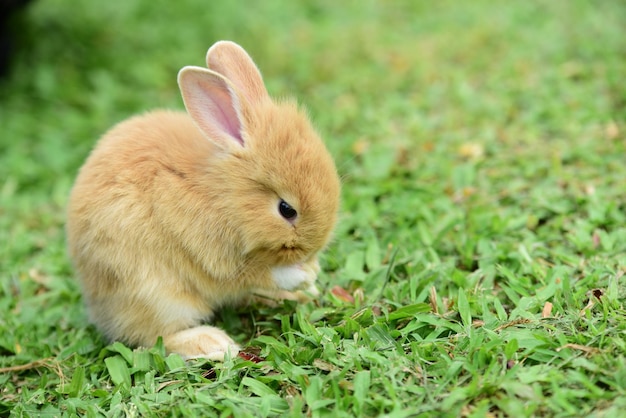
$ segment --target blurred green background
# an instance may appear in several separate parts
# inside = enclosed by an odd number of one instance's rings
[[[306,337],[313,328],[335,333],[338,359],[321,358],[345,370],[346,387],[312,393],[297,378],[292,385],[303,393],[301,411],[311,413],[316,396],[349,414],[375,415],[419,402],[423,411],[448,411],[454,416],[494,412],[498,414],[575,414],[591,411],[599,398],[608,411],[619,411],[626,386],[623,345],[623,275],[626,263],[626,125],[626,7],[622,0],[523,1],[269,1],[133,0],[103,1],[35,0],[13,24],[16,49],[10,72],[0,83],[0,367],[51,357],[66,376],[72,376],[77,365],[91,363],[92,381],[69,395],[56,386],[64,380],[51,368],[21,377],[0,374],[1,405],[33,404],[31,412],[53,400],[72,412],[72,397],[88,399],[96,392],[102,408],[112,407],[112,400],[97,389],[111,384],[98,356],[105,343],[88,327],[65,248],[63,227],[67,197],[76,172],[101,134],[114,124],[136,113],[156,108],[183,109],[175,77],[184,65],[204,65],[205,50],[217,40],[230,39],[242,45],[256,60],[272,96],[295,96],[307,109],[334,156],[343,179],[342,219],[323,263],[321,309],[329,309],[308,327],[297,327],[312,307],[298,306],[298,321],[281,320]],[[360,306],[347,306],[328,291],[336,285],[365,298],[362,306],[374,306],[385,315],[403,307],[429,303],[439,311],[413,322],[401,316],[376,328],[349,320]],[[374,357],[359,363],[347,348],[353,335],[384,335],[408,353],[400,360],[372,342]],[[538,319],[547,300],[560,320],[544,328],[536,322],[522,329],[528,346],[496,330],[504,320]],[[272,359],[273,345],[256,339],[254,326],[232,313],[224,315],[228,330]],[[336,376],[312,367],[304,352],[322,354],[309,337],[298,340],[300,357],[272,365],[299,363],[321,385],[331,385]],[[605,289],[611,304],[586,318],[595,325],[586,329],[580,316],[592,289]],[[371,382],[351,375],[366,364],[373,377],[367,407],[352,399],[352,382]],[[570,368],[568,343],[586,344],[603,352],[590,358],[584,367]],[[447,330],[445,323],[466,323],[477,317],[489,330],[479,338]],[[278,342],[286,332],[267,309],[258,320]],[[522,384],[517,370],[500,370],[497,365],[518,357],[526,360]],[[244,380],[233,379],[225,397],[251,394]],[[174,407],[185,395],[173,393],[167,404]],[[384,397],[394,387],[396,408]],[[403,376],[421,366],[413,382]],[[448,363],[456,356],[463,365],[455,369]],[[388,265],[393,251],[397,251],[396,264]],[[493,343],[488,353],[480,339]],[[38,387],[40,398],[27,396]],[[415,343],[430,336],[432,344]],[[286,382],[294,377],[284,368]]]
[[[572,141],[583,141],[582,153],[604,146],[591,138],[624,118],[624,8],[620,1],[537,1],[514,5],[492,5],[489,1],[465,2],[374,1],[232,2],[184,0],[175,6],[165,1],[116,1],[97,3],[84,1],[42,0],[33,2],[16,32],[18,48],[11,74],[0,83],[0,166],[3,243],[26,245],[14,230],[17,217],[38,230],[58,223],[74,174],[99,136],[114,123],[141,111],[162,107],[183,109],[175,79],[178,70],[185,65],[203,65],[205,51],[215,40],[230,39],[242,44],[258,62],[272,95],[297,97],[308,109],[327,141],[343,174],[355,177],[389,173],[393,153],[370,151],[359,166],[353,159],[356,151],[370,147],[395,148],[408,155],[408,165],[416,179],[448,177],[459,144],[477,142],[491,157],[484,164],[508,167],[502,175],[518,178],[553,162],[533,160],[527,171],[522,156],[577,153]],[[419,158],[433,151],[436,158]],[[511,172],[510,162],[520,166]]]

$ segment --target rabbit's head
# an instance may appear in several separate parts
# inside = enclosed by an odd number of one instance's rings
[[[207,52],[208,69],[197,67],[185,67],[180,71],[178,79],[187,111],[208,140],[216,145],[216,161],[208,166],[207,181],[215,181],[211,188],[217,191],[224,231],[234,231],[244,255],[271,266],[299,263],[310,259],[326,245],[336,222],[339,202],[340,184],[333,160],[303,111],[292,101],[275,102],[270,99],[259,71],[247,53],[235,43],[223,41],[217,43]]]

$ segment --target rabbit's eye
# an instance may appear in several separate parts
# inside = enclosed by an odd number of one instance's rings
[[[280,213],[285,219],[290,220],[294,219],[297,215],[297,211],[288,204],[288,203],[283,200],[281,200],[278,208]]]

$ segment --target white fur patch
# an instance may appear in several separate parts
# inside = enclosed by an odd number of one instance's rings
[[[294,265],[290,266],[283,266],[272,268],[272,274],[273,280],[280,289],[291,291],[308,287],[316,278],[315,272],[307,270],[301,265]]]

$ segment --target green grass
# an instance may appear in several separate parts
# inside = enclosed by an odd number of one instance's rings
[[[11,77],[0,83],[0,369],[0,415],[27,416],[87,415],[344,416],[618,416],[626,407],[626,84],[626,8],[620,0],[492,2],[345,1],[251,2],[245,6],[197,0],[165,1],[130,0],[114,2],[38,0],[29,11],[23,28],[23,45]],[[87,320],[64,244],[64,210],[75,173],[100,134],[118,120],[155,107],[183,108],[175,80],[179,67],[202,64],[205,51],[217,39],[232,39],[243,45],[258,62],[273,96],[295,95],[307,108],[326,140],[343,177],[342,217],[335,239],[323,259],[322,296],[315,303],[272,308],[257,306],[222,311],[216,322],[264,362],[236,358],[219,364],[166,357],[161,346],[133,351],[118,343],[109,346]]]

